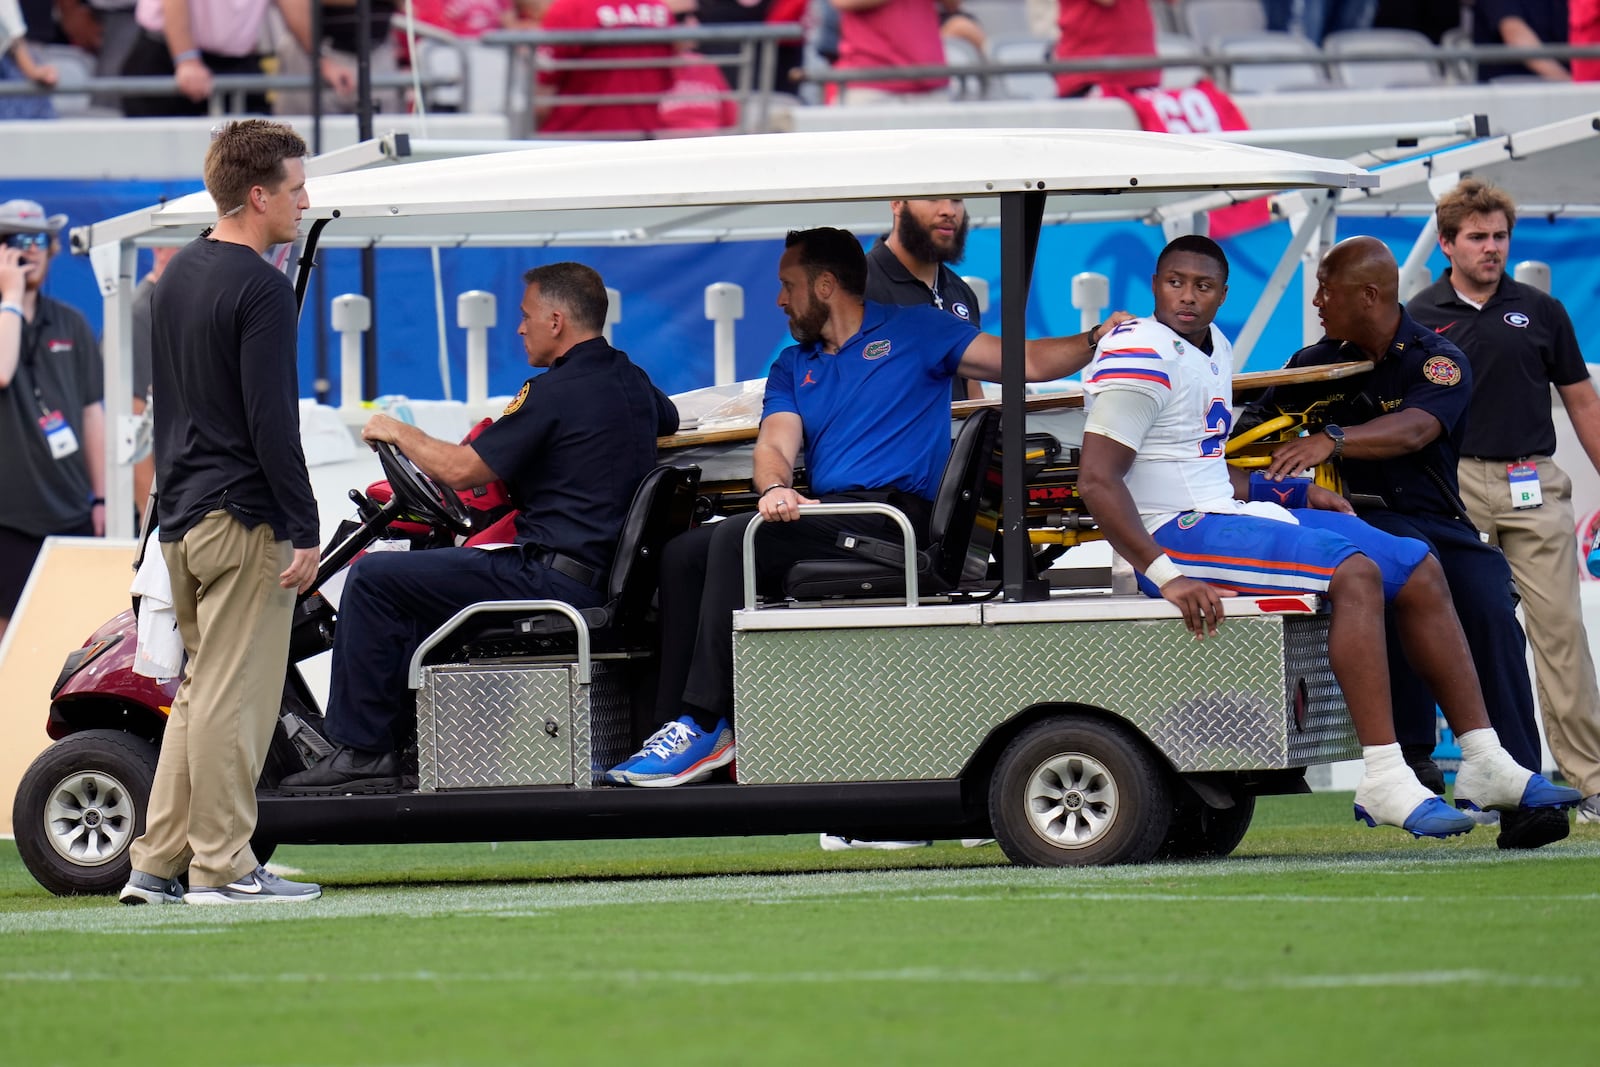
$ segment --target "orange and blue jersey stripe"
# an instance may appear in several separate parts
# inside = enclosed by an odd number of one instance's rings
[[[1161,356],[1152,348],[1130,348],[1104,353],[1097,359],[1089,381],[1096,384],[1116,380],[1131,380],[1151,382],[1171,389],[1171,377],[1160,368]]]

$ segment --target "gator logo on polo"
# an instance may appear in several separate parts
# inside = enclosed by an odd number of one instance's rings
[[[503,415],[509,415],[515,413],[523,404],[528,394],[531,382],[525,382],[518,393],[504,409]]]
[[[1458,384],[1462,377],[1460,366],[1453,360],[1443,356],[1436,356],[1424,363],[1422,370],[1424,378],[1431,383],[1442,386],[1452,386]]]
[[[1179,528],[1185,530],[1191,529],[1201,521],[1202,514],[1198,512],[1189,512],[1179,517],[1176,521]]]
[[[953,302],[951,305],[951,311],[959,317],[965,320],[970,320],[971,317],[970,310],[963,302]]]
[[[1530,324],[1530,320],[1528,316],[1521,312],[1513,311],[1504,314],[1504,321],[1509,325],[1516,328],[1525,328]]]
[[[891,349],[891,341],[887,339],[870,342],[863,350],[862,355],[865,360],[876,360],[889,354]]]

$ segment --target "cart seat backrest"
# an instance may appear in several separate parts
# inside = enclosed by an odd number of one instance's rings
[[[635,492],[620,532],[607,585],[607,602],[611,621],[640,619],[648,608],[659,579],[661,551],[667,540],[691,528],[701,473],[699,467],[659,466],[647,474]]]

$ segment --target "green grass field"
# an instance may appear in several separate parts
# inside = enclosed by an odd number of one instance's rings
[[[967,850],[952,842],[900,853],[820,853],[814,837],[391,847],[283,847],[273,859],[325,884],[324,900],[300,906],[121,908],[108,899],[55,899],[33,884],[9,842],[0,843],[0,1062],[13,1067],[53,1064],[266,1065],[934,1063],[1476,1065],[1587,1062],[1600,1032],[1592,1009],[1600,935],[1600,827],[1577,826],[1569,840],[1533,853],[1498,853],[1491,828],[1445,844],[1350,824],[1348,793],[1265,800],[1238,855],[1224,862],[1111,869],[1033,870],[1008,867],[995,847]]]

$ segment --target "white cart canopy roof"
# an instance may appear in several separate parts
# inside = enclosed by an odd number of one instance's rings
[[[568,145],[430,161],[311,178],[309,218],[339,216],[324,234],[324,243],[570,245],[734,240],[780,236],[789,229],[829,224],[871,233],[882,227],[882,201],[910,196],[965,197],[975,225],[998,225],[1000,193],[1047,191],[1046,220],[1149,218],[1161,204],[1212,190],[1358,189],[1375,187],[1377,179],[1353,164],[1234,143],[1127,131],[1015,129],[827,132]],[[210,196],[199,193],[97,225],[79,236],[79,246],[198,230],[216,219]]]

